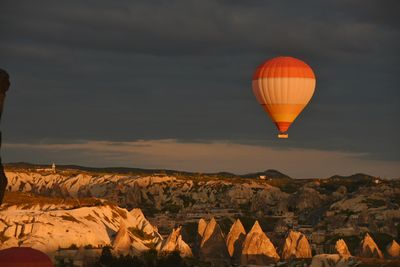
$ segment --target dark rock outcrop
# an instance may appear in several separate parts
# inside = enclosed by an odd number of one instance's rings
[[[0,121],[3,109],[6,92],[9,88],[10,84],[9,75],[5,70],[0,69]],[[1,161],[1,157],[0,160],[0,203],[1,205],[4,195],[5,189],[7,185],[7,179],[5,175],[3,167]],[[0,148],[1,146],[1,131],[0,133]]]
[[[229,259],[229,254],[225,242],[225,238],[222,232],[220,227],[214,218],[212,218],[205,228],[202,235],[202,239],[200,245],[200,256],[202,259],[211,260],[211,261],[215,259],[221,260]]]

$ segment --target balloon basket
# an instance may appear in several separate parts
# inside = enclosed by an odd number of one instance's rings
[[[280,133],[279,135],[278,133],[278,138],[283,139],[287,139],[288,138],[288,134],[286,134]]]

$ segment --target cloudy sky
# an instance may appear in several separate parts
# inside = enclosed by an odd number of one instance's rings
[[[361,172],[388,177],[400,177],[400,64],[400,24],[398,18],[400,2],[375,0],[303,1],[297,5],[295,1],[174,0],[168,1],[0,1],[0,66],[10,73],[12,85],[8,95],[2,123],[3,143],[2,157],[5,162],[24,161],[38,163],[78,164],[92,166],[117,166],[176,169],[202,172],[225,171],[243,173],[274,168],[294,177],[320,177]],[[317,77],[317,88],[312,101],[292,126],[288,140],[277,140],[275,127],[257,103],[251,89],[251,78],[256,66],[269,58],[280,55],[294,56],[306,61],[314,70]]]

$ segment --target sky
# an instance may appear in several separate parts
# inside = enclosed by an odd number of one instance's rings
[[[68,164],[103,167],[110,166],[175,169],[200,172],[230,171],[238,174],[273,169],[277,169],[295,178],[326,177],[336,174],[347,175],[359,172],[390,178],[400,177],[400,109],[399,72],[400,22],[397,17],[400,10],[400,2],[395,0],[285,1],[190,0],[152,1],[39,1],[6,1],[0,2],[0,67],[8,71],[11,77],[11,87],[8,93],[1,127],[3,136],[2,157],[4,162],[20,162]],[[289,140],[276,139],[277,130],[255,99],[251,87],[251,79],[256,67],[266,60],[276,56],[293,56],[305,61],[313,68],[317,81],[316,91],[310,103],[289,129]]]

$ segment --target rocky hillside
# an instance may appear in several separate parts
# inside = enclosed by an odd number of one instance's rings
[[[368,225],[369,230],[381,232],[397,236],[400,222],[400,180],[389,181],[360,174],[348,177],[335,176],[328,179],[300,180],[291,179],[275,171],[273,176],[268,170],[272,178],[254,179],[241,177],[231,178],[197,175],[184,176],[180,172],[176,175],[154,174],[127,174],[92,172],[77,170],[62,170],[53,173],[40,170],[15,168],[6,170],[9,183],[6,190],[28,192],[36,195],[69,198],[102,198],[128,209],[139,207],[150,216],[158,213],[183,214],[194,212],[199,213],[213,209],[228,209],[244,213],[252,213],[258,216],[282,216],[292,212],[297,216],[299,224],[318,225],[322,228],[326,227],[325,222],[329,223],[332,228],[356,227],[360,220]]]
[[[121,253],[136,253],[154,247],[161,253],[178,249],[181,255],[193,255],[206,259],[218,259],[221,255],[235,262],[268,262],[277,260],[270,252],[255,251],[263,256],[253,258],[254,246],[248,246],[258,240],[263,244],[273,244],[280,259],[306,258],[323,253],[338,253],[340,259],[357,255],[381,255],[393,258],[397,257],[400,227],[400,180],[386,180],[362,174],[347,177],[335,176],[325,179],[295,180],[273,170],[239,177],[229,173],[211,174],[195,174],[168,171],[162,172],[133,172],[116,170],[58,169],[55,173],[45,169],[35,169],[31,166],[7,168],[6,172],[9,182],[7,189],[9,196],[18,192],[25,192],[20,195],[11,197],[3,204],[0,219],[0,237],[6,245],[31,244],[25,237],[28,233],[39,249],[44,238],[68,240],[64,243],[58,240],[50,242],[52,247],[85,246],[88,240],[95,246],[111,245]],[[98,224],[92,238],[89,233],[87,239],[71,240],[67,232],[61,235],[40,230],[36,238],[29,225],[34,223],[45,224],[55,217],[54,230],[66,222],[77,237]],[[381,253],[369,252],[370,245],[362,247],[365,233],[370,233]],[[140,231],[144,226],[137,227],[137,216],[145,218],[138,208],[148,217],[147,225],[151,225],[154,234]],[[258,238],[248,237],[256,220],[263,232],[253,230],[251,235]],[[83,222],[84,227],[74,230],[76,221]],[[244,257],[241,249],[244,243],[248,252]],[[317,258],[321,262],[329,259]],[[365,244],[373,244],[366,239]],[[39,234],[44,236],[41,241]]]
[[[27,246],[35,248],[45,252],[51,252],[60,248],[79,247],[89,246],[94,247],[100,247],[108,245],[115,244],[115,240],[120,238],[117,233],[121,232],[120,228],[125,228],[130,240],[133,253],[139,253],[157,246],[163,240],[156,228],[151,225],[144,216],[140,209],[134,209],[130,211],[105,202],[100,204],[86,203],[84,202],[77,207],[77,203],[54,203],[54,199],[49,199],[48,203],[44,198],[37,199],[33,196],[30,197],[29,203],[17,204],[14,199],[21,196],[14,194],[11,196],[6,194],[5,204],[0,207],[0,248],[6,248],[16,246]],[[11,198],[13,199],[14,203],[7,200]]]

